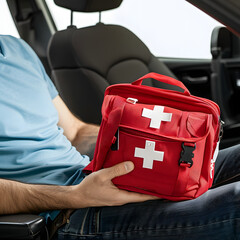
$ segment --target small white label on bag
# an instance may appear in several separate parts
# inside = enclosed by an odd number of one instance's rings
[[[164,111],[164,107],[162,106],[154,106],[154,108],[153,110],[145,108],[143,108],[142,116],[151,119],[150,126],[152,128],[160,129],[161,122],[164,121],[170,122],[172,117],[172,113],[165,113]]]
[[[213,177],[214,165],[216,161],[219,151],[219,143],[220,143],[218,140],[214,153],[212,161],[211,159],[210,172],[210,177],[212,180]]]

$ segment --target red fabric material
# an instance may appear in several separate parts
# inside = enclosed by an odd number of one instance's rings
[[[102,108],[102,121],[93,160],[84,170],[90,172],[109,167],[121,162],[129,160],[133,162],[135,166],[134,170],[129,174],[113,179],[113,183],[120,188],[126,190],[149,194],[176,201],[197,198],[211,187],[213,179],[210,174],[214,164],[212,160],[215,149],[219,140],[220,118],[220,114],[219,107],[212,101],[190,95],[189,91],[176,80],[159,74],[151,73],[136,81],[132,84],[123,84],[113,85],[107,88]],[[181,87],[186,91],[183,93],[150,87],[141,85],[142,80],[149,77]],[[192,166],[188,161],[180,163],[180,159],[189,159],[193,162]],[[131,101],[126,101],[128,97],[137,99],[137,102]]]

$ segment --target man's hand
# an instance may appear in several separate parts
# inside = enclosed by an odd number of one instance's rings
[[[116,177],[126,174],[130,172],[134,169],[133,163],[128,161],[129,162],[124,162],[109,168],[103,169],[93,173],[88,176],[78,185],[72,187],[73,193],[71,198],[72,200],[73,208],[79,208],[99,206],[114,206],[121,205],[132,202],[140,202],[149,200],[158,199],[157,197],[153,196],[136,193],[130,192],[123,190],[118,189],[112,182],[111,180]]]

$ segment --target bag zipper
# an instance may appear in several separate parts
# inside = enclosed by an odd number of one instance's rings
[[[204,101],[200,98],[192,95],[188,96],[181,94],[180,94],[173,92],[166,92],[168,93],[162,92],[160,93],[153,90],[151,94],[151,96],[157,97],[159,100],[159,97],[164,99],[169,100],[169,94],[177,96],[176,97],[176,102],[181,102],[185,104],[187,104],[188,101],[189,103],[189,97],[193,99],[191,100],[196,100],[190,103],[196,105],[202,104],[200,105],[206,107],[211,110],[210,111],[216,118],[219,122],[220,111],[218,106],[212,102],[213,103],[208,102],[211,100],[207,101]],[[127,94],[129,91],[129,86],[124,86],[120,85],[119,86],[115,85],[114,84],[114,88],[118,87],[117,91],[121,93]],[[132,86],[130,87],[135,89],[133,90],[137,93],[139,93],[143,94],[143,91],[136,86]],[[109,89],[108,93],[105,94],[111,94],[110,91],[112,89]],[[123,90],[127,87],[127,91],[125,91]],[[129,93],[129,97],[131,97],[131,96]],[[218,115],[216,113],[217,111]],[[146,96],[146,91],[145,94]]]
[[[201,140],[206,137],[206,134],[207,136],[209,132],[208,132],[203,136],[199,138],[186,138],[172,137],[158,134],[158,135],[151,133],[145,132],[138,129],[131,128],[127,126],[123,125],[120,125],[119,130],[122,132],[135,136],[139,136],[141,137],[150,139],[158,141],[163,141],[165,140],[173,142],[182,142],[195,143]]]

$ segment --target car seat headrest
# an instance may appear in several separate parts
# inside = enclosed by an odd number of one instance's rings
[[[62,7],[69,9],[73,11],[84,12],[99,12],[112,9],[119,7],[122,2],[122,0],[54,0],[55,4]]]

